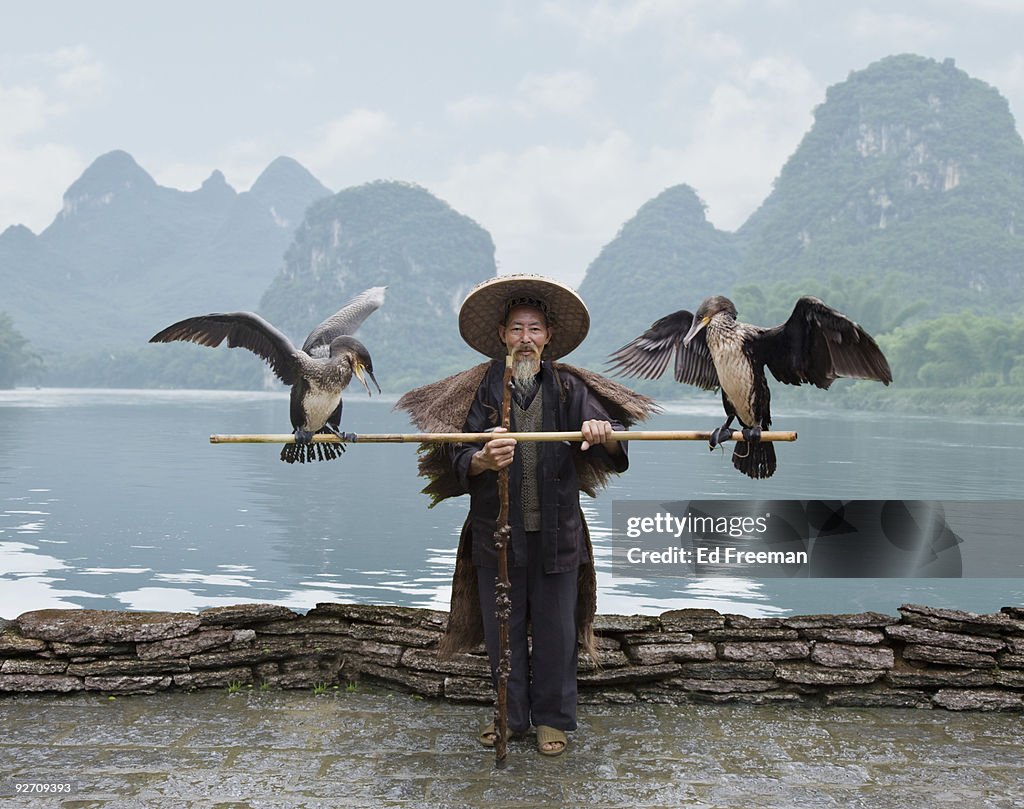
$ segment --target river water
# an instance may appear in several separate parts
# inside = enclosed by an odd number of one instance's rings
[[[0,617],[11,618],[29,610],[56,607],[187,611],[240,602],[273,602],[303,611],[322,601],[385,603],[446,609],[458,531],[468,505],[464,498],[429,508],[416,473],[415,445],[362,445],[333,462],[291,466],[280,462],[275,445],[210,445],[210,433],[288,433],[287,393],[22,389],[0,392]],[[1006,578],[862,578],[858,579],[636,578],[612,573],[612,501],[853,499],[1018,500],[1024,479],[1024,423],[837,412],[778,411],[774,427],[799,431],[799,441],[778,446],[779,472],[769,481],[751,481],[733,470],[727,454],[712,453],[700,442],[632,442],[630,470],[596,499],[583,498],[598,561],[600,613],[655,613],[679,607],[708,607],[755,616],[872,610],[892,613],[905,602],[989,612],[1024,600],[1024,556],[1009,561]],[[354,432],[409,432],[405,416],[392,410],[394,398],[349,395],[343,425]],[[711,429],[721,421],[718,399],[708,396],[669,404],[645,429]]]

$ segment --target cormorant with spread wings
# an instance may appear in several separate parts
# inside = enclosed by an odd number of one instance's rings
[[[776,471],[776,456],[771,442],[760,442],[760,433],[771,426],[770,397],[765,366],[779,382],[795,385],[809,383],[826,390],[836,378],[845,377],[876,380],[888,385],[892,380],[891,368],[873,338],[859,325],[813,296],[800,297],[787,321],[771,329],[737,322],[735,304],[721,295],[705,299],[694,315],[684,309],[657,320],[648,330],[611,355],[611,370],[622,375],[645,378],[660,378],[673,354],[675,380],[709,390],[720,388],[727,420],[711,434],[711,449],[730,437],[733,418],[739,419],[745,441],[737,442],[733,455],[733,466],[753,478],[768,478]]]
[[[339,432],[342,409],[342,393],[354,374],[370,395],[370,387],[363,374],[368,375],[380,393],[380,387],[374,376],[370,354],[364,345],[352,335],[369,315],[383,304],[385,287],[373,287],[355,297],[337,312],[313,329],[300,349],[296,349],[288,338],[265,319],[252,312],[216,313],[185,319],[165,328],[151,338],[150,342],[188,341],[210,347],[219,346],[226,338],[228,347],[244,347],[264,359],[282,382],[291,386],[291,418],[296,444],[285,444],[280,458],[288,463],[333,459],[345,450],[343,444],[310,443],[315,432],[328,432],[351,441],[352,435]]]

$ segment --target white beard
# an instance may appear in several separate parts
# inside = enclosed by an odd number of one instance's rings
[[[513,358],[513,378],[516,389],[523,398],[530,396],[537,386],[536,376],[539,370],[539,363],[534,355],[519,355]]]

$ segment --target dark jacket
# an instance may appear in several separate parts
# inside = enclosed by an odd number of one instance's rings
[[[576,468],[576,456],[586,454],[591,463],[598,462],[610,470],[621,473],[627,469],[626,442],[620,443],[624,453],[612,457],[603,446],[595,446],[582,453],[579,443],[557,442],[539,442],[538,473],[542,528],[541,537],[545,573],[567,572],[591,561],[587,550],[586,531],[579,500],[580,485]],[[452,465],[463,490],[471,495],[469,526],[472,536],[472,558],[476,566],[497,567],[493,537],[499,508],[497,472],[485,471],[473,477],[467,475],[473,454],[481,448],[481,444],[457,444],[451,448]],[[563,368],[556,373],[546,361],[541,370],[544,431],[578,431],[585,420],[596,419],[609,421],[615,430],[624,430],[623,425],[613,419],[581,380]],[[492,362],[481,382],[463,428],[465,432],[482,432],[500,424],[504,363]],[[522,472],[520,454],[516,453],[509,475],[511,546],[511,565],[525,565],[525,535],[522,524],[520,484]],[[511,430],[516,430],[513,411]]]

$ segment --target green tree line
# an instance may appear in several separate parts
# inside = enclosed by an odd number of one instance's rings
[[[962,387],[981,388],[1018,387],[1024,390],[1024,318],[1007,319],[969,314],[950,314],[897,329],[879,339],[879,343],[889,360],[894,372],[894,382],[898,385],[914,388],[953,388]]]
[[[17,382],[41,373],[43,366],[41,358],[31,347],[27,339],[15,328],[12,318],[6,313],[0,311],[0,389],[13,387]]]

